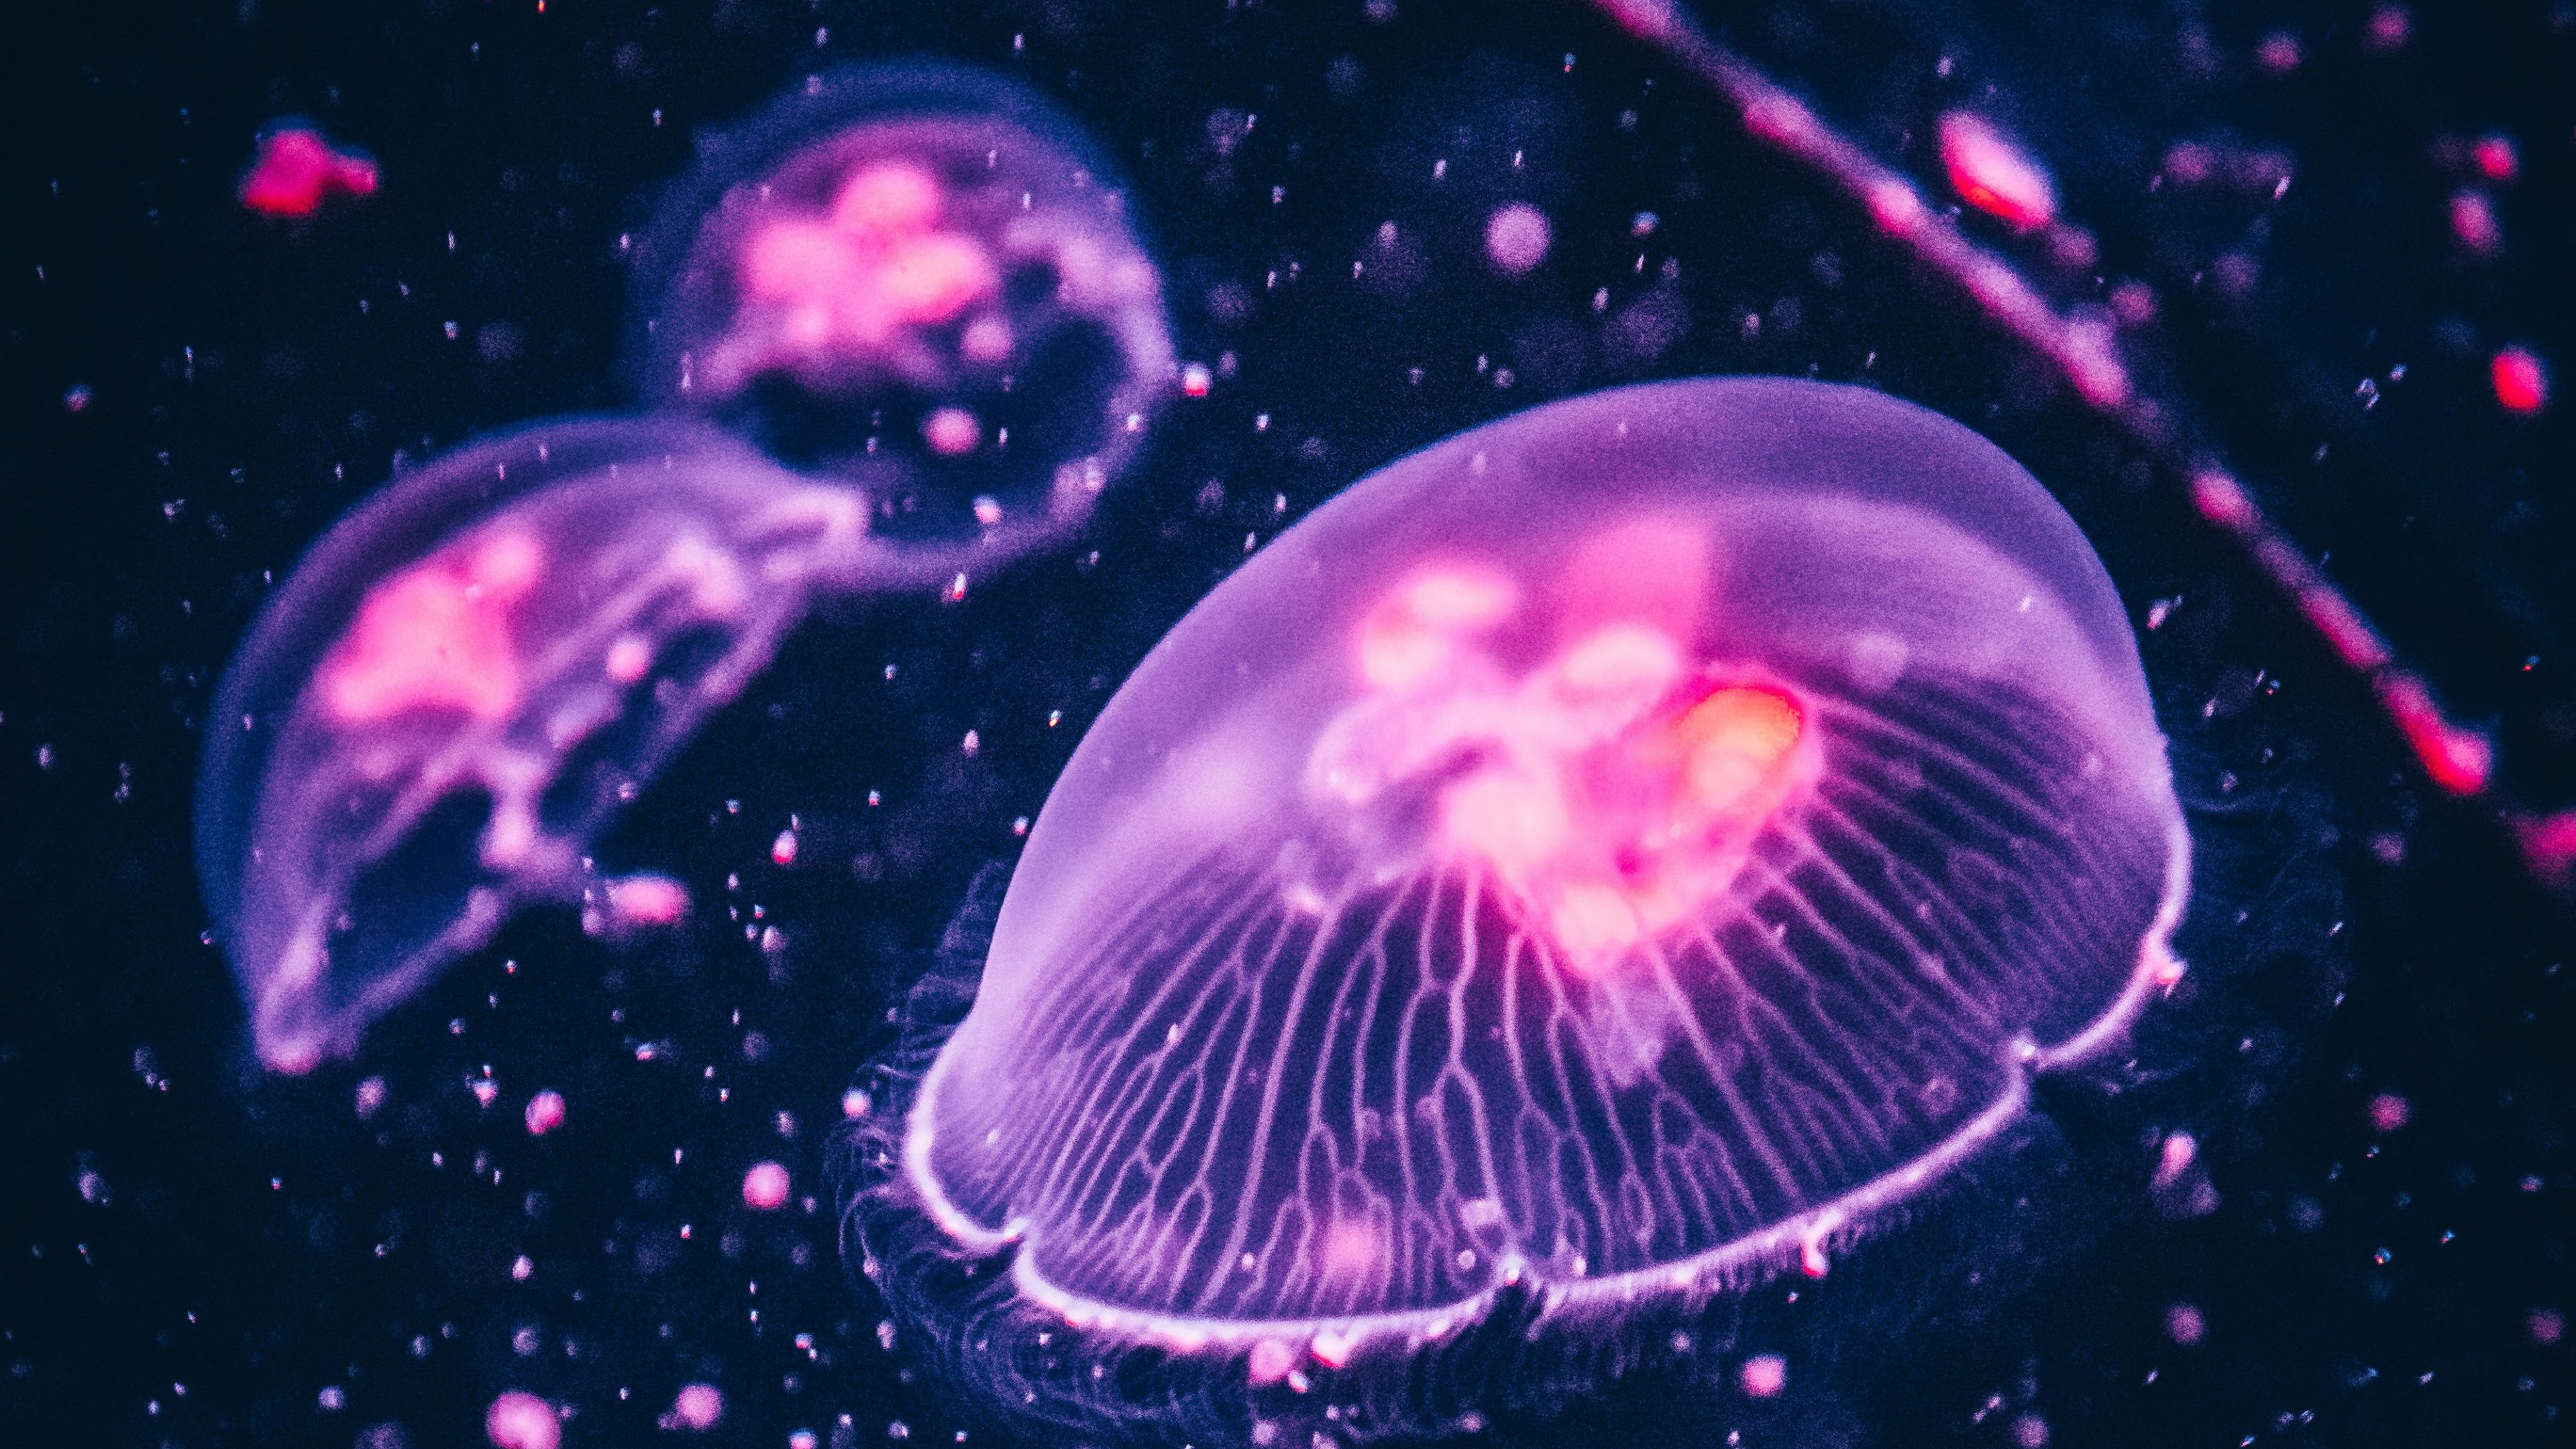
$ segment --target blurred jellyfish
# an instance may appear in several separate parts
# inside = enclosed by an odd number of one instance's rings
[[[544,424],[454,453],[400,480],[332,528],[269,600],[218,691],[198,788],[197,857],[210,913],[245,991],[257,1053],[273,1068],[297,1072],[353,1048],[360,1030],[531,901],[579,902],[592,885],[587,856],[599,831],[708,715],[738,694],[817,595],[934,587],[966,563],[998,556],[988,542],[939,547],[872,536],[864,501],[847,489],[794,476],[725,435],[685,423],[577,421]]]
[[[746,125],[709,143],[647,242],[639,356],[647,400],[716,416],[791,467],[853,480],[877,502],[880,530],[957,535],[983,530],[1054,530],[1085,515],[1095,492],[1126,463],[1177,375],[1158,271],[1140,243],[1123,189],[1096,150],[1047,103],[1010,81],[964,68],[921,63],[858,69],[807,84]]]
[[[1018,87],[973,72],[913,65],[812,82],[757,125],[708,145],[698,177],[667,208],[658,255],[669,268],[643,326],[647,391],[685,417],[662,422],[554,422],[450,454],[391,486],[336,525],[268,602],[220,688],[198,790],[198,858],[209,909],[244,990],[261,1059],[288,1072],[352,1050],[362,1028],[533,901],[587,902],[586,925],[608,935],[679,923],[688,894],[660,876],[594,880],[589,855],[599,831],[711,712],[734,697],[818,596],[949,585],[1064,534],[1141,442],[1147,416],[1176,378],[1156,274],[1106,173],[1067,123]]]
[[[2187,892],[2189,843],[2128,620],[2094,551],[2042,486],[1991,445],[1942,418],[1866,390],[1787,380],[1703,380],[1624,389],[1545,407],[1443,442],[1353,486],[1228,579],[1154,650],[1086,736],[1045,807],[997,917],[973,1004],[893,1109],[859,1120],[843,1163],[845,1204],[891,1297],[1004,1403],[1070,1418],[1152,1412],[1124,1394],[1204,1405],[1258,1442],[1319,1403],[1338,1406],[1335,1436],[1467,1423],[1423,1355],[1455,1341],[1614,1334],[1657,1305],[1700,1303],[1798,1268],[1814,1276],[2010,1135],[2038,1074],[2102,1054],[2179,967],[2167,947]],[[1786,1368],[1776,1356],[1744,1364],[1743,1392],[1781,1393]],[[1547,1392],[1505,1373],[1491,1387],[1503,1406]]]

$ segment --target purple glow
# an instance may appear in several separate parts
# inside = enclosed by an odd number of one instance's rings
[[[890,1143],[882,1219],[928,1246],[871,1246],[888,1274],[940,1257],[1002,1256],[1016,1303],[1104,1352],[1142,1343],[1213,1355],[1254,1388],[1391,1361],[1476,1323],[1506,1291],[1534,1293],[1570,1326],[1831,1262],[1983,1148],[2023,1112],[2032,1073],[2095,1056],[2181,971],[2165,944],[2182,910],[2189,848],[2126,615],[2085,539],[2035,480],[1964,428],[1863,389],[1743,378],[1636,387],[1551,405],[1451,439],[1362,481],[1265,549],[1176,627],[1098,719],[1042,812],[998,919],[973,1008],[939,1050]]]

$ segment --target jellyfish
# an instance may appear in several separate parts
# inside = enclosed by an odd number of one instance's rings
[[[1193,1434],[1278,1443],[1454,1428],[1552,1391],[1504,1372],[1462,1401],[1442,1344],[1613,1336],[1666,1305],[1705,1305],[1789,1273],[1821,1274],[1974,1163],[2029,1111],[2034,1077],[2100,1057],[2182,968],[2169,947],[2187,897],[2189,841],[2128,618],[2093,548],[2037,480],[1967,428],[1870,390],[1787,379],[1705,379],[1626,388],[1548,405],[1451,438],[1368,477],[1288,531],[1210,594],[1143,661],[1069,760],[1000,902],[969,1006],[893,1062],[845,1148],[843,1208],[887,1297],[998,1407],[1094,1428],[1194,1405]]]
[[[646,400],[719,418],[792,467],[853,479],[876,499],[882,530],[941,534],[1061,528],[1130,460],[1156,404],[1178,379],[1159,280],[1115,176],[1085,139],[1042,100],[1008,80],[954,66],[918,63],[864,68],[810,81],[752,123],[710,142],[645,243],[647,284],[637,346]]]
[[[1148,417],[1175,377],[1159,279],[1108,173],[1072,126],[1019,87],[975,72],[923,64],[811,80],[754,126],[708,144],[697,177],[677,190],[645,252],[671,263],[643,320],[646,389],[659,417],[546,422],[446,455],[387,488],[333,528],[270,599],[219,690],[198,790],[197,857],[214,928],[240,978],[261,1060],[291,1072],[352,1051],[364,1026],[491,936],[520,905],[584,897],[596,835],[710,713],[734,697],[816,599],[948,583],[1062,538],[1136,452]],[[650,882],[600,887],[624,921],[677,919],[685,899]]]
[[[736,696],[817,597],[929,586],[1000,556],[987,542],[935,547],[872,535],[866,503],[849,489],[792,475],[730,436],[684,420],[570,420],[541,424],[456,451],[393,483],[331,529],[269,600],[224,680],[210,718],[197,807],[197,859],[215,930],[240,978],[258,1056],[290,1073],[351,1052],[363,1027],[494,932],[522,904],[582,899],[596,834],[710,713]]]

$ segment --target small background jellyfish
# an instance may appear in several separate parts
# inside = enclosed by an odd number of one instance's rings
[[[1546,1397],[1554,1381],[1418,1391],[1415,1361],[1521,1310],[1535,1333],[1615,1339],[1801,1267],[1813,1277],[2013,1134],[2037,1072],[2097,1058],[2182,970],[2168,949],[2187,891],[2189,844],[2125,615],[2089,545],[2031,477],[1963,428],[1865,391],[1789,381],[1719,380],[1625,389],[1551,405],[1449,440],[1356,485],[1226,582],[1149,657],[1066,767],[1000,912],[976,1002],[904,1107],[898,1143],[859,1139],[882,1177],[854,1209],[881,1272],[922,1275],[925,1257],[989,1255],[1019,1303],[926,1330],[994,1342],[996,1393],[1113,1402],[1072,1377],[1024,1373],[1048,1327],[1154,1351],[1236,1387],[1251,1436],[1321,1428],[1291,1370],[1358,1436],[1415,1433]]]
[[[260,1059],[287,1072],[352,1052],[361,1027],[490,937],[522,902],[601,897],[592,924],[615,930],[631,897],[593,871],[596,838],[712,710],[731,701],[817,599],[935,584],[961,595],[969,577],[1077,524],[1134,448],[1172,366],[1158,276],[1123,219],[1123,204],[1066,125],[1010,85],[960,69],[862,70],[798,93],[747,141],[714,144],[704,178],[670,203],[689,260],[648,329],[677,347],[672,407],[729,424],[800,475],[692,420],[686,424],[551,424],[441,457],[338,524],[267,605],[217,701],[198,834],[216,932],[242,977]],[[966,514],[922,513],[924,485],[953,463],[982,478]],[[879,449],[889,413],[922,447]],[[781,134],[790,117],[821,132]]]
[[[634,797],[710,711],[731,701],[820,592],[883,589],[906,581],[906,565],[867,539],[863,511],[841,491],[803,484],[721,435],[665,423],[549,423],[462,450],[400,481],[329,533],[270,602],[219,695],[200,791],[197,852],[219,938],[242,979],[259,1058],[290,1073],[354,1051],[360,1030],[458,956],[481,946],[519,904],[579,898],[595,885],[590,852],[607,816]]]
[[[1003,78],[927,61],[841,71],[794,91],[757,119],[710,141],[648,240],[639,349],[647,399],[720,417],[792,467],[850,477],[877,499],[881,527],[903,532],[1054,531],[1086,514],[1095,495],[1132,457],[1149,419],[1178,381],[1156,265],[1142,248],[1128,194],[1098,152],[1050,105]]]

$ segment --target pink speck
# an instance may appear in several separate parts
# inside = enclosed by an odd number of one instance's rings
[[[792,828],[778,833],[773,842],[770,854],[774,864],[783,867],[792,866],[797,858],[799,843],[797,834]]]
[[[1257,1387],[1282,1381],[1296,1364],[1295,1351],[1286,1343],[1277,1339],[1263,1339],[1255,1344],[1248,1357],[1247,1371],[1250,1382]]]
[[[2205,184],[2213,179],[2218,165],[2218,157],[2210,147],[2196,142],[2182,142],[2171,147],[2164,158],[2161,169],[2165,177],[2178,186],[2193,187]]]
[[[2112,313],[2121,325],[2134,328],[2148,325],[2155,321],[2159,313],[2159,304],[2153,288],[2141,281],[2127,280],[2112,289],[2109,300]]]
[[[981,316],[968,323],[961,334],[959,345],[961,355],[968,360],[988,364],[997,364],[1009,359],[1014,343],[1009,325],[997,317]]]
[[[686,887],[670,877],[652,873],[641,873],[612,880],[607,887],[608,902],[618,924],[627,927],[662,927],[676,924],[685,917],[690,902]]]
[[[632,684],[643,678],[650,668],[652,660],[651,642],[640,635],[621,635],[610,645],[604,663],[605,671],[611,680],[623,684]]]
[[[363,1080],[356,1090],[354,1103],[356,1114],[363,1120],[371,1118],[384,1104],[388,1092],[386,1080],[380,1076],[372,1076]]]
[[[2548,1307],[2534,1307],[2525,1317],[2525,1330],[2531,1342],[2542,1347],[2554,1346],[2564,1337],[2566,1326],[2565,1318],[2558,1310]]]
[[[541,1397],[513,1389],[499,1395],[488,1408],[485,1425],[488,1439],[495,1449],[558,1449],[561,1434],[559,1420],[554,1408]]]
[[[662,1428],[703,1431],[713,1428],[721,1419],[724,1408],[723,1396],[716,1386],[702,1382],[692,1382],[679,1389],[670,1411],[659,1420]]]
[[[2401,49],[2410,42],[2412,34],[2412,19],[2407,7],[2395,4],[2383,4],[2374,9],[2368,19],[2364,35],[2365,43],[2371,50],[2387,53]]]
[[[2014,1442],[2021,1449],[2042,1449],[2051,1439],[2050,1429],[2045,1419],[2038,1414],[2026,1413],[2015,1417],[2012,1428]]]
[[[1740,1368],[1739,1381],[1745,1393],[1753,1398],[1768,1398],[1776,1396],[1786,1388],[1787,1366],[1785,1358],[1775,1354],[1762,1354],[1748,1359]]]
[[[1526,203],[1516,203],[1497,209],[1489,219],[1485,234],[1485,245],[1488,258],[1498,270],[1516,278],[1536,268],[1548,253],[1552,239],[1552,229],[1544,213]]]
[[[1330,1368],[1341,1368],[1348,1364],[1358,1345],[1358,1340],[1351,1336],[1334,1332],[1326,1332],[1315,1336],[1308,1348],[1318,1363]]]
[[[365,197],[377,189],[377,166],[362,153],[337,151],[315,129],[291,125],[261,135],[255,157],[240,186],[239,197],[245,206],[266,216],[294,219],[310,218],[332,194]]]
[[[925,441],[934,453],[947,457],[961,456],[976,450],[982,439],[981,423],[973,413],[963,408],[943,407],[931,412],[922,422],[921,429]]]
[[[2054,218],[2056,198],[2050,176],[2020,146],[1995,128],[1966,111],[1951,111],[1940,118],[1938,144],[1951,186],[1967,204],[2001,220],[2019,232],[2044,226]]]
[[[2515,181],[2519,172],[2518,150],[2510,137],[2500,134],[2491,133],[2479,138],[2474,144],[2472,158],[2480,174],[2489,181],[2500,184]]]
[[[2502,226],[2491,201],[2482,191],[2463,190],[2454,194],[2449,203],[2449,222],[2454,239],[2463,250],[2481,256],[2495,253],[2503,244]]]
[[[67,388],[62,396],[62,406],[67,413],[77,414],[87,409],[94,397],[93,389],[85,384],[76,384]]]
[[[2510,412],[2523,415],[2537,414],[2546,406],[2549,398],[2549,380],[2546,366],[2537,355],[2522,347],[2508,347],[2495,354],[2490,367],[2492,386],[2498,402]]]
[[[2055,224],[2047,230],[2048,249],[2052,260],[2058,265],[2071,271],[2089,271],[2099,262],[2099,240],[2087,229],[2069,224]]]
[[[2180,1181],[2196,1160],[2197,1152],[2196,1138],[2185,1132],[2176,1132],[2169,1135],[2162,1145],[2156,1170],[2153,1177],[2153,1185],[2159,1189],[2169,1187]]]
[[[2302,49],[2297,36],[2285,31],[2268,34],[2258,43],[2255,53],[2256,62],[2272,74],[2287,74],[2296,70],[2302,61]]]
[[[2366,1110],[2373,1130],[2383,1135],[2397,1132],[2406,1126],[2411,1118],[2411,1104],[2405,1096],[2391,1092],[2381,1092],[2370,1098]]]
[[[2197,1344],[2205,1336],[2206,1324],[2202,1311],[2188,1302],[2172,1304],[2165,1315],[2165,1332],[2176,1345],[2189,1346]]]
[[[791,1178],[787,1168],[774,1161],[762,1161],[748,1171],[743,1182],[742,1193],[745,1204],[755,1210],[766,1211],[778,1209],[786,1203],[791,1189]]]
[[[1184,368],[1182,374],[1182,388],[1184,395],[1194,398],[1207,397],[1212,385],[1212,376],[1205,364],[1191,363]]]
[[[558,1092],[548,1088],[537,1093],[529,1100],[524,1111],[525,1127],[531,1135],[545,1135],[563,1123],[567,1112],[566,1099]]]

